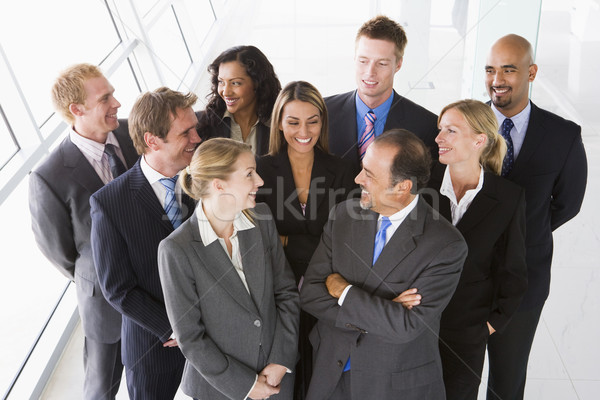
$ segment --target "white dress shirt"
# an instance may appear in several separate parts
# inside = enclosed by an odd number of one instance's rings
[[[415,197],[408,206],[390,216],[389,217],[391,224],[386,230],[386,238],[385,245],[386,245],[400,226],[405,219],[416,206],[420,195],[416,195]],[[338,300],[338,303],[341,307],[347,294],[352,285],[348,285],[344,290]],[[381,220],[383,216],[379,215],[377,226],[377,231],[381,226]],[[373,241],[375,240],[373,237]]]
[[[163,184],[160,181],[160,179],[165,178],[170,178],[172,177],[165,176],[160,173],[152,168],[146,161],[144,156],[142,156],[140,162],[140,167],[144,175],[150,184],[164,210],[165,203],[165,199],[167,191]],[[181,208],[181,198],[182,190],[178,179],[174,189],[177,201]]]
[[[79,149],[98,175],[104,184],[106,184],[114,179],[113,178],[108,158],[108,155],[104,153],[105,145],[106,144],[111,144],[115,146],[117,156],[120,158],[124,166],[127,165],[115,135],[111,130],[108,134],[105,144],[99,143],[90,139],[84,137],[79,134],[71,127],[69,133],[69,137],[72,143]]]
[[[457,201],[451,178],[449,168],[447,165],[439,192],[450,200],[452,223],[455,227],[466,212],[472,202],[483,186],[484,178],[484,172],[482,167],[480,165],[480,174],[478,184],[475,189],[467,190],[459,202]]]
[[[225,241],[223,238],[218,237],[207,218],[203,209],[201,199],[198,202],[196,213],[198,221],[200,235],[205,246],[206,246],[217,240],[218,240],[220,244],[231,261],[234,267],[249,294],[250,293],[243,269],[242,259],[237,232],[255,228],[255,225],[241,212],[238,213],[233,221],[233,234],[229,239],[232,246],[232,253],[230,256]]]

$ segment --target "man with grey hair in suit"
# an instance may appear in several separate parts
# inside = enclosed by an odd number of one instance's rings
[[[441,362],[438,347],[438,335],[441,314],[454,292],[467,254],[467,247],[460,233],[428,205],[416,192],[428,182],[431,155],[422,141],[407,130],[391,130],[376,138],[366,151],[362,170],[355,179],[362,189],[361,198],[342,202],[332,210],[318,247],[307,269],[301,293],[302,308],[319,319],[309,336],[314,352],[314,369],[306,400],[319,399],[445,399]],[[419,288],[420,306],[403,308],[401,301],[411,288]]]
[[[137,154],[126,131],[120,133],[117,114],[120,104],[114,97],[115,90],[97,67],[90,64],[78,64],[65,69],[56,80],[52,89],[52,98],[55,108],[71,126],[68,135],[40,166],[31,172],[29,182],[29,200],[34,236],[41,251],[64,275],[76,284],[79,311],[84,333],[84,399],[114,399],[119,387],[123,368],[120,351],[121,316],[104,298],[100,289],[93,262],[90,241],[90,228],[91,224],[89,199],[92,194],[136,162]]]

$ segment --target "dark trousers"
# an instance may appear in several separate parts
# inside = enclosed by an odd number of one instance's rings
[[[122,375],[123,367],[121,360],[121,341],[111,344],[98,342],[98,341],[85,337],[84,340],[84,394],[83,398],[86,400],[111,400],[115,398],[119,388]]]
[[[126,378],[129,397],[132,400],[173,400],[177,392],[182,378],[183,370],[183,362],[180,367],[174,368],[173,370],[165,373],[149,373],[140,368],[126,369]]]
[[[488,342],[489,374],[487,400],[523,400],[528,360],[532,344],[543,306],[543,304],[535,308],[516,312],[508,324],[502,332],[491,335]]]
[[[443,370],[443,376],[447,400],[477,400],[478,393],[485,356],[486,342],[485,338],[478,343],[460,343],[446,339],[441,337],[439,347]]]

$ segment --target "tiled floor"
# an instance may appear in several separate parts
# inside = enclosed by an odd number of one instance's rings
[[[600,266],[595,253],[600,246],[600,213],[596,210],[600,200],[600,104],[597,90],[600,86],[598,73],[589,73],[587,65],[597,67],[600,57],[600,41],[577,43],[569,25],[571,11],[575,4],[589,3],[598,8],[598,1],[578,2],[543,1],[537,59],[541,71],[534,85],[533,98],[538,105],[576,120],[582,125],[589,166],[588,190],[581,212],[576,218],[555,232],[555,250],[551,291],[540,321],[530,360],[526,390],[526,399],[561,400],[595,400],[600,398],[600,369],[597,362],[600,358],[598,339],[600,332]],[[283,83],[296,79],[310,80],[326,95],[353,89],[352,39],[358,26],[367,16],[375,3],[387,5],[393,12],[392,2],[380,1],[371,2],[371,9],[360,1],[347,6],[352,10],[360,8],[362,12],[354,12],[348,17],[333,12],[313,16],[310,7],[302,7],[300,2],[292,2],[292,12],[279,1],[265,0],[253,7],[256,18],[237,26],[249,31],[234,35],[230,29],[216,50],[221,50],[233,44],[252,43],[264,50],[272,61]],[[411,28],[405,65],[396,78],[396,90],[435,111],[460,96],[460,75],[454,70],[462,67],[462,49],[459,36],[452,29],[432,27],[429,33],[429,46],[419,49],[423,38],[417,35],[412,21],[406,21]],[[44,395],[44,399],[77,399],[81,397],[82,377],[81,357],[82,337],[80,328],[75,333]],[[422,76],[415,64],[425,65],[429,74],[424,79],[434,83],[435,91],[409,89]],[[123,384],[117,399],[127,399],[126,389]],[[197,91],[202,99],[206,92],[205,83]],[[443,59],[444,68],[429,67]],[[581,63],[574,62],[573,55],[581,55]],[[451,51],[449,46],[454,43],[460,44]],[[313,5],[326,3],[306,0]],[[485,393],[483,384],[480,393]]]

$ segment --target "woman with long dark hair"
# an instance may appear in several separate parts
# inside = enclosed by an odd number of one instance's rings
[[[273,106],[281,88],[280,83],[272,65],[264,54],[257,48],[253,46],[237,46],[225,50],[209,65],[208,70],[211,75],[211,91],[207,97],[208,103],[205,110],[199,115],[199,133],[202,138],[226,137],[241,141],[250,145],[254,154],[262,155],[267,153],[269,144],[269,123]]]

